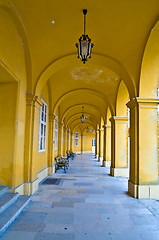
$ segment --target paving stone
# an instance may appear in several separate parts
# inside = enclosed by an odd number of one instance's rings
[[[73,161],[70,161],[70,167],[66,174],[59,171],[53,176],[56,178],[61,178],[62,180],[59,186],[53,185],[40,185],[39,190],[32,197],[32,202],[28,208],[23,213],[12,225],[3,236],[3,240],[15,239],[44,240],[86,240],[140,240],[159,240],[159,201],[153,200],[139,200],[131,197],[127,194],[128,182],[128,178],[114,177],[109,176],[109,169],[100,167],[100,163],[90,154],[77,155]]]
[[[93,190],[85,189],[84,192],[86,194],[104,194],[104,191],[100,190]],[[83,193],[79,190],[78,193],[81,194]]]
[[[57,233],[52,233],[40,232],[39,234],[38,232],[34,239],[35,240],[73,240],[75,239],[74,234],[69,233],[71,234]]]
[[[44,223],[45,219],[46,219],[47,213],[39,212],[34,213],[26,211],[22,213],[16,221],[16,223],[23,222],[24,224],[28,222],[31,223]]]
[[[59,223],[64,224],[72,224],[74,221],[74,215],[70,213],[65,214],[63,213],[48,213],[48,214],[46,218],[46,223],[52,223],[61,224]]]
[[[66,233],[64,234],[68,233],[66,234],[71,233],[75,233],[77,232],[77,228],[76,225],[72,224],[65,224],[67,223],[61,224],[63,223],[58,224],[54,223],[55,224],[51,223],[47,223],[44,229],[44,232],[53,233]]]
[[[76,203],[74,202],[84,203],[85,202],[85,198],[63,198],[62,197],[61,202],[69,202]]]
[[[159,232],[155,234],[154,233],[150,234],[143,234],[142,237],[143,240],[159,240]]]
[[[66,202],[54,202],[52,206],[53,207],[64,207],[73,208],[74,206],[74,202],[68,202],[70,201]]]
[[[8,230],[9,231],[17,231],[32,232],[36,232],[43,231],[43,230],[45,226],[45,224],[43,223],[37,223],[29,222],[23,223],[25,222],[19,222],[16,220],[10,227]]]
[[[99,240],[97,239],[102,240],[110,240],[112,239],[111,236],[104,234],[96,232],[98,233],[96,233],[84,232],[86,233],[75,234],[75,240]]]
[[[157,225],[159,222],[153,215],[147,215],[143,214],[145,215],[131,215],[131,218],[135,225]]]
[[[80,182],[82,183],[77,182],[77,183],[72,184],[75,186],[93,186],[93,183],[84,183]]]
[[[37,232],[32,232],[16,231],[7,231],[3,236],[2,238],[1,236],[1,240],[34,240],[36,233]]]
[[[115,235],[117,234],[113,235],[115,234],[111,235],[111,240],[135,240],[133,239],[138,240],[143,240],[142,236],[135,234],[131,235],[133,234],[123,234],[117,235],[119,234]]]

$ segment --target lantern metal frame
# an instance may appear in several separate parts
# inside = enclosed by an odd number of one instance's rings
[[[91,51],[94,45],[95,44],[91,43],[91,40],[85,32],[86,32],[86,19],[87,9],[83,9],[84,19],[84,33],[79,39],[79,43],[76,43],[75,46],[77,47],[78,53],[78,59],[79,57],[84,64],[85,64],[88,58],[91,58]]]
[[[84,111],[83,112],[84,107],[82,105],[82,116],[80,118],[82,123],[84,123],[85,120]]]

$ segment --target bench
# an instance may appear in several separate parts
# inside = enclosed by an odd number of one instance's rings
[[[67,159],[71,158],[73,160],[75,156],[75,152],[74,154],[70,149],[70,151],[66,151],[67,157]]]
[[[63,168],[65,173],[66,173],[67,168],[68,170],[69,164],[69,160],[66,158],[61,157],[63,156],[57,156],[55,159],[55,173],[58,169]]]

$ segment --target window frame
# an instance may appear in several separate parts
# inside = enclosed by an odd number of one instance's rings
[[[75,132],[75,147],[78,147],[78,145],[79,133],[77,132]],[[76,141],[77,139],[77,143],[76,145]]]
[[[46,140],[47,124],[47,105],[42,98],[41,100],[43,103],[41,107],[40,105],[40,114],[39,129],[39,137],[38,152],[45,152],[46,150]],[[41,146],[41,138],[42,140],[42,149]],[[43,114],[43,118],[42,116]]]

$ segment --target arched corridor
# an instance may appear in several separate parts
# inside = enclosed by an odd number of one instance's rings
[[[93,154],[85,154],[81,155],[77,155],[75,159],[70,162],[70,167],[66,175],[63,170],[59,171],[53,176],[49,177],[62,180],[57,185],[45,184],[41,184],[38,191],[31,197],[32,201],[30,205],[12,225],[3,236],[1,240],[10,240],[14,239],[19,240],[23,239],[38,240],[50,240],[54,239],[65,240],[98,240],[96,239],[105,240],[135,240],[157,240],[159,236],[159,204],[154,200],[140,200],[130,197],[127,193],[127,179],[120,177],[113,178],[109,174],[109,168],[106,169],[102,168],[100,163],[95,159]]]
[[[148,199],[156,204],[159,199],[159,69],[159,13],[158,0],[135,0],[131,1],[121,0],[112,1],[104,0],[80,0],[57,0],[0,0],[0,111],[1,115],[0,122],[0,219],[3,219],[4,226],[0,225],[0,236],[9,225],[23,210],[42,187],[40,183],[48,177],[54,178],[64,171],[59,169],[63,164],[66,179],[61,182],[57,187],[71,184],[71,180],[67,180],[72,172],[76,184],[75,171],[89,175],[87,179],[95,181],[95,177],[90,176],[91,172],[96,175],[104,186],[104,200],[107,192],[116,199],[119,193],[120,197],[135,204]],[[78,155],[69,168],[69,154],[74,157],[74,153]],[[7,211],[14,214],[7,218]],[[95,156],[96,160],[88,157]],[[85,156],[89,158],[84,162]]]

